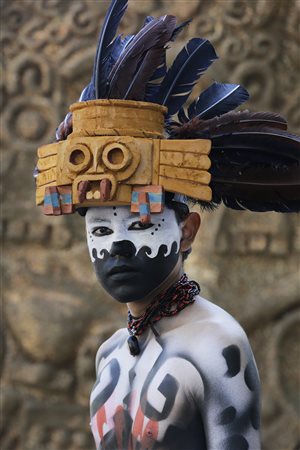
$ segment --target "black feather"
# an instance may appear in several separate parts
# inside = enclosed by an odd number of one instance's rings
[[[114,66],[109,76],[109,85],[108,98],[123,98],[126,93],[138,66],[146,55],[147,51],[155,47],[163,47],[169,40],[175,27],[176,22],[176,18],[172,16],[165,16],[151,21],[141,29],[126,48]]]
[[[170,39],[170,41],[175,41],[177,37],[183,30],[186,26],[190,24],[192,20],[190,19],[189,19],[178,25],[174,30],[172,35]]]
[[[228,207],[235,209],[248,209],[252,211],[264,211],[293,212],[300,211],[300,138],[279,129],[263,129],[259,130],[245,130],[212,138],[212,150],[210,156],[212,163],[211,170],[212,178],[211,185],[213,192],[213,202],[218,203],[222,202]]]
[[[157,48],[151,48],[147,53],[139,67],[136,72],[126,92],[123,97],[124,99],[140,101],[144,100],[147,82],[153,74],[156,68],[164,61],[165,54],[165,50],[162,46]]]
[[[210,119],[216,116],[219,116],[236,108],[249,99],[249,94],[242,86],[233,84],[224,84],[215,82],[205,90],[201,94],[196,100],[192,102],[188,109],[188,115],[189,119],[196,117],[200,119]]]
[[[186,43],[187,44],[177,56],[173,64],[169,70],[161,86],[160,93],[160,103],[168,107],[168,114],[170,115],[174,114],[178,111],[188,98],[191,92],[193,87],[205,71],[217,57],[213,47],[208,40],[195,38]]]
[[[106,14],[99,38],[95,59],[93,75],[93,82],[95,89],[96,98],[105,98],[107,89],[107,79],[110,68],[110,63],[109,58],[115,36],[120,22],[126,10],[128,4],[128,0],[113,0]]]

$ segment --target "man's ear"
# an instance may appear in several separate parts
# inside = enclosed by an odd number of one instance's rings
[[[183,253],[184,252],[190,249],[193,242],[197,233],[201,223],[201,219],[199,214],[195,212],[191,212],[185,220],[182,227],[182,236],[180,245],[180,249]]]

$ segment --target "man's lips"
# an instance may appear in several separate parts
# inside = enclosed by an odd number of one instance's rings
[[[107,275],[110,276],[114,276],[120,274],[124,274],[124,275],[128,274],[132,274],[137,273],[137,270],[136,270],[130,266],[126,265],[118,265],[113,267],[108,271]]]

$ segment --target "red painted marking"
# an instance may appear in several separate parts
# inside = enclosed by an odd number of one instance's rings
[[[106,422],[107,424],[107,420],[105,406],[104,404],[98,411],[96,414],[96,419],[98,432],[101,439],[102,440],[104,435],[103,431],[103,427]]]

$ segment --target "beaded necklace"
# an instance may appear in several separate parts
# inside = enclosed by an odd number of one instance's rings
[[[195,296],[199,294],[200,288],[197,282],[188,279],[187,275],[183,274],[179,281],[167,290],[158,295],[152,303],[148,306],[143,315],[135,319],[128,310],[128,316],[127,327],[130,335],[127,341],[131,355],[135,356],[139,354],[140,350],[137,336],[141,335],[146,330],[149,325],[156,336],[158,335],[153,326],[154,323],[165,317],[176,315],[187,306],[191,304],[195,301]]]

